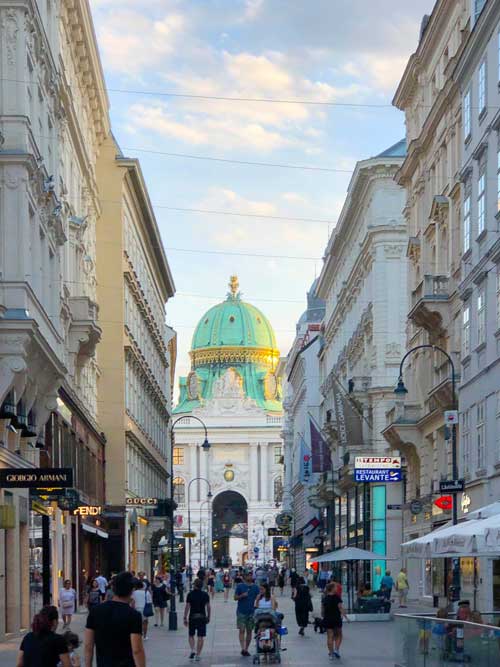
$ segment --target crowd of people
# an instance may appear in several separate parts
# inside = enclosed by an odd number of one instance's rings
[[[195,575],[186,568],[165,575],[157,574],[151,583],[145,572],[124,572],[112,575],[109,580],[99,572],[86,581],[84,603],[88,610],[84,642],[84,667],[92,667],[95,652],[98,667],[146,667],[144,643],[148,638],[149,621],[153,618],[155,627],[164,627],[165,613],[174,595],[182,603],[184,592],[188,590],[183,612],[184,624],[187,628],[190,651],[190,660],[199,662],[212,612],[212,602],[218,593],[225,602],[236,601],[236,623],[242,657],[248,657],[256,619],[262,613],[271,614],[280,625],[283,617],[279,609],[279,597],[283,596],[286,584],[290,585],[299,635],[303,636],[310,621],[310,613],[314,611],[310,589],[317,585],[323,592],[321,607],[321,624],[326,629],[329,658],[340,657],[340,647],[342,640],[342,622],[346,617],[342,602],[342,586],[334,581],[326,581],[323,587],[317,573],[306,572],[302,577],[295,570],[275,567],[200,569]],[[23,638],[16,667],[81,667],[77,650],[81,640],[70,628],[77,606],[77,594],[70,580],[65,580],[58,597],[58,606],[44,606],[33,620],[32,631]],[[61,618],[64,634],[60,635],[56,631]]]

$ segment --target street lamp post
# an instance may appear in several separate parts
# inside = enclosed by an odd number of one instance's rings
[[[206,556],[208,562],[208,538],[210,537],[209,523],[210,519],[210,507],[211,495],[200,504],[200,517],[199,521],[200,527],[200,535],[201,537],[202,514],[203,506],[208,503],[207,527],[206,546],[207,544]],[[203,557],[201,549],[201,541],[200,544],[200,559],[203,563],[202,559]]]
[[[448,352],[438,346],[430,344],[423,344],[410,349],[403,357],[400,364],[398,383],[394,393],[398,395],[404,395],[408,393],[403,381],[403,366],[405,361],[408,356],[417,350],[422,349],[431,349],[441,352],[447,359],[451,368],[452,396],[453,410],[458,410],[458,402],[456,392],[456,379],[454,362]],[[453,480],[458,480],[457,439],[456,424],[452,423],[452,474]],[[460,595],[460,578],[459,561],[454,558],[453,573],[453,579],[454,599],[459,599]],[[457,491],[453,491],[451,495],[453,499],[452,512],[452,524],[456,525],[458,521]]]
[[[174,456],[174,446],[175,442],[174,435],[174,428],[179,421],[186,417],[179,417],[171,424],[171,487],[170,500],[171,510],[170,533],[170,580],[171,596],[169,616],[169,630],[174,631],[178,629],[178,624],[176,606],[176,597],[175,595],[176,587],[174,567],[175,553],[174,509],[175,505],[174,492],[174,466],[173,462]],[[210,445],[206,426],[202,420],[194,416],[190,416],[189,419],[194,419],[202,424],[204,429],[205,437],[202,447],[206,453],[210,450]]]
[[[207,483],[208,487],[207,499],[208,501],[212,497],[211,486],[209,481],[205,477],[199,476],[190,480],[187,491],[188,520],[188,530],[189,536],[188,540],[189,552],[189,559],[190,581],[191,584],[192,561],[191,544],[191,522],[190,499],[190,490],[192,483],[199,480]],[[201,518],[200,521],[201,524]]]

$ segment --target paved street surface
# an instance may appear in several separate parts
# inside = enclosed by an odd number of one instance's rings
[[[337,660],[333,664],[349,665],[349,667],[394,667],[393,633],[394,623],[356,623],[345,624],[341,661]],[[252,666],[252,658],[241,658],[237,632],[235,626],[235,602],[223,603],[222,594],[218,594],[213,605],[212,617],[200,667],[235,667]],[[283,646],[288,649],[282,653],[282,663],[286,665],[309,666],[330,664],[326,649],[326,635],[315,634],[311,625],[307,631],[305,637],[298,637],[290,594],[287,590],[282,598],[278,597],[280,608],[285,615],[285,624],[289,630],[288,636],[284,637]],[[187,631],[182,625],[183,604],[178,608],[179,631],[174,633],[165,628],[150,627],[149,640],[145,643],[148,667],[180,667],[190,665],[187,638]],[[14,666],[20,639],[16,639],[0,645],[0,667],[9,667]],[[75,616],[72,627],[82,638],[85,621],[85,614]],[[314,600],[314,609],[319,610],[319,598],[316,593]],[[83,658],[83,647],[79,651]]]

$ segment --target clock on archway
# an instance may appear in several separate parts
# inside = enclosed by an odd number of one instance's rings
[[[232,482],[234,479],[235,475],[234,470],[230,469],[226,469],[223,474],[225,482]]]

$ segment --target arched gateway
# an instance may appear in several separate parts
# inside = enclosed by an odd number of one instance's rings
[[[213,559],[216,566],[223,567],[232,563],[243,562],[247,551],[248,535],[248,510],[246,501],[240,493],[229,490],[217,495],[213,503],[212,520]]]

